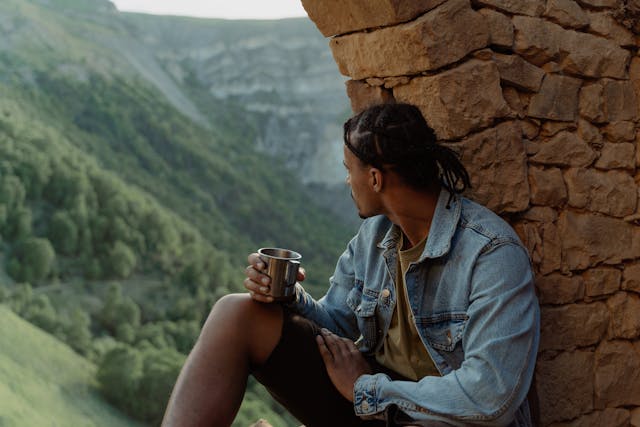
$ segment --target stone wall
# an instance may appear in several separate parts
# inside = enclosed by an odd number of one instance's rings
[[[330,37],[330,47],[342,73],[352,78],[346,85],[354,112],[376,102],[408,102],[417,104],[442,141],[459,151],[473,178],[474,189],[470,196],[498,212],[514,226],[529,250],[537,273],[537,288],[542,308],[542,335],[536,377],[543,426],[640,426],[640,237],[638,195],[640,157],[639,140],[640,59],[637,55],[640,3],[627,0],[301,0],[322,34]]]

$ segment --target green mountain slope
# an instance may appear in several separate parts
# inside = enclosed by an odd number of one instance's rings
[[[126,20],[104,0],[4,0],[0,2],[0,263],[0,300],[19,315],[68,344],[98,367],[96,379],[108,400],[138,419],[156,425],[182,361],[192,346],[212,304],[225,293],[241,290],[246,254],[262,246],[284,246],[300,251],[309,276],[304,286],[319,296],[352,231],[320,204],[319,196],[286,169],[283,159],[254,149],[264,118],[248,112],[241,99],[219,100],[207,96],[201,79],[175,80],[158,60],[152,46],[137,39],[145,36],[134,20]],[[262,416],[282,425],[297,425],[252,382],[239,417],[241,424]],[[22,368],[11,367],[26,378],[4,383],[4,372],[0,371],[0,384],[10,384],[11,395],[0,401],[12,420],[29,407],[32,395],[16,391],[29,386],[38,369],[26,359]],[[15,338],[0,327],[0,353],[14,345]],[[33,390],[33,395],[48,395],[53,386]],[[20,350],[38,356],[37,350],[25,347]],[[47,407],[37,407],[34,413],[47,414]],[[23,363],[14,352],[13,364]],[[84,425],[63,421],[57,425]]]
[[[136,426],[140,425],[118,411],[104,400],[96,389],[95,375],[96,367],[59,341],[18,317],[5,307],[0,304],[0,425],[4,427],[77,426],[113,427]]]
[[[246,252],[268,245],[289,246],[303,253],[312,286],[323,287],[349,234],[349,227],[343,226],[293,174],[287,171],[280,159],[256,153],[252,143],[259,131],[256,117],[234,102],[207,103],[207,123],[184,114],[185,109],[176,110],[176,98],[158,90],[159,80],[169,80],[160,67],[155,67],[151,53],[144,50],[130,34],[127,21],[114,12],[97,10],[91,15],[83,9],[67,9],[78,3],[85,5],[92,2],[52,1],[43,3],[7,0],[0,5],[0,12],[4,14],[6,37],[0,44],[0,70],[9,93],[5,96],[29,111],[30,118],[56,128],[65,139],[97,159],[99,165],[114,172],[127,182],[145,190],[165,206],[193,224],[217,248],[229,253],[236,266],[242,266]],[[139,64],[148,56],[144,68]]]

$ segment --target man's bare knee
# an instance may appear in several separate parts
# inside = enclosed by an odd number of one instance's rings
[[[280,338],[283,320],[283,314],[281,306],[277,304],[267,304],[254,301],[248,294],[229,294],[218,300],[212,309],[200,335],[200,340],[207,340],[207,336],[214,334],[222,329],[234,340],[240,340],[245,344],[252,363],[263,363],[268,357]]]
[[[229,320],[233,319],[242,323],[247,321],[252,322],[255,320],[267,320],[272,317],[277,319],[282,317],[282,308],[277,304],[267,304],[254,301],[248,294],[235,293],[237,294],[229,294],[224,296],[217,301],[212,309],[211,313],[207,322],[213,317],[221,316]]]

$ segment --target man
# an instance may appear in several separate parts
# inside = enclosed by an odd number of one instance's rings
[[[435,136],[416,107],[404,104],[386,104],[369,108],[345,122],[344,162],[352,195],[363,224],[339,260],[327,294],[317,302],[297,283],[295,300],[283,305],[275,304],[269,294],[269,278],[262,273],[265,264],[254,254],[249,256],[245,285],[250,295],[231,295],[221,299],[214,307],[174,389],[164,421],[165,426],[225,426],[231,423],[241,402],[248,375],[253,374],[289,411],[307,426],[378,426],[391,425],[478,425],[531,426],[526,396],[532,379],[539,338],[539,313],[528,255],[513,230],[494,213],[458,195],[470,185],[467,173],[452,151],[436,143]]]

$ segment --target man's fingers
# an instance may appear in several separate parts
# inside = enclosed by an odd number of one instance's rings
[[[321,335],[317,335],[316,338],[316,342],[317,342],[320,354],[326,366],[327,365],[332,365],[333,363],[333,356],[326,344],[324,337]]]
[[[245,275],[253,281],[257,283],[260,283],[265,286],[269,285],[270,281],[270,277],[266,275],[261,273],[257,270],[256,270],[254,266],[250,265],[246,267],[245,271]]]
[[[260,258],[258,253],[251,253],[248,257],[248,263],[252,266],[256,268],[258,270],[262,270],[267,267],[266,266],[264,262],[261,258]]]
[[[306,272],[304,268],[302,267],[300,267],[297,274],[297,279],[295,280],[302,282],[300,281],[304,281],[306,277]]]
[[[250,278],[246,278],[243,283],[245,288],[249,291],[249,293],[253,299],[257,301],[266,303],[273,302],[273,297],[268,295],[269,287],[264,286],[251,280]]]
[[[324,327],[321,331],[324,339],[328,348],[331,352],[334,359],[344,358],[348,353],[343,343],[341,338],[327,330]]]
[[[347,338],[342,338],[343,350],[346,356],[347,355],[352,354],[359,353],[359,350],[351,340]]]

